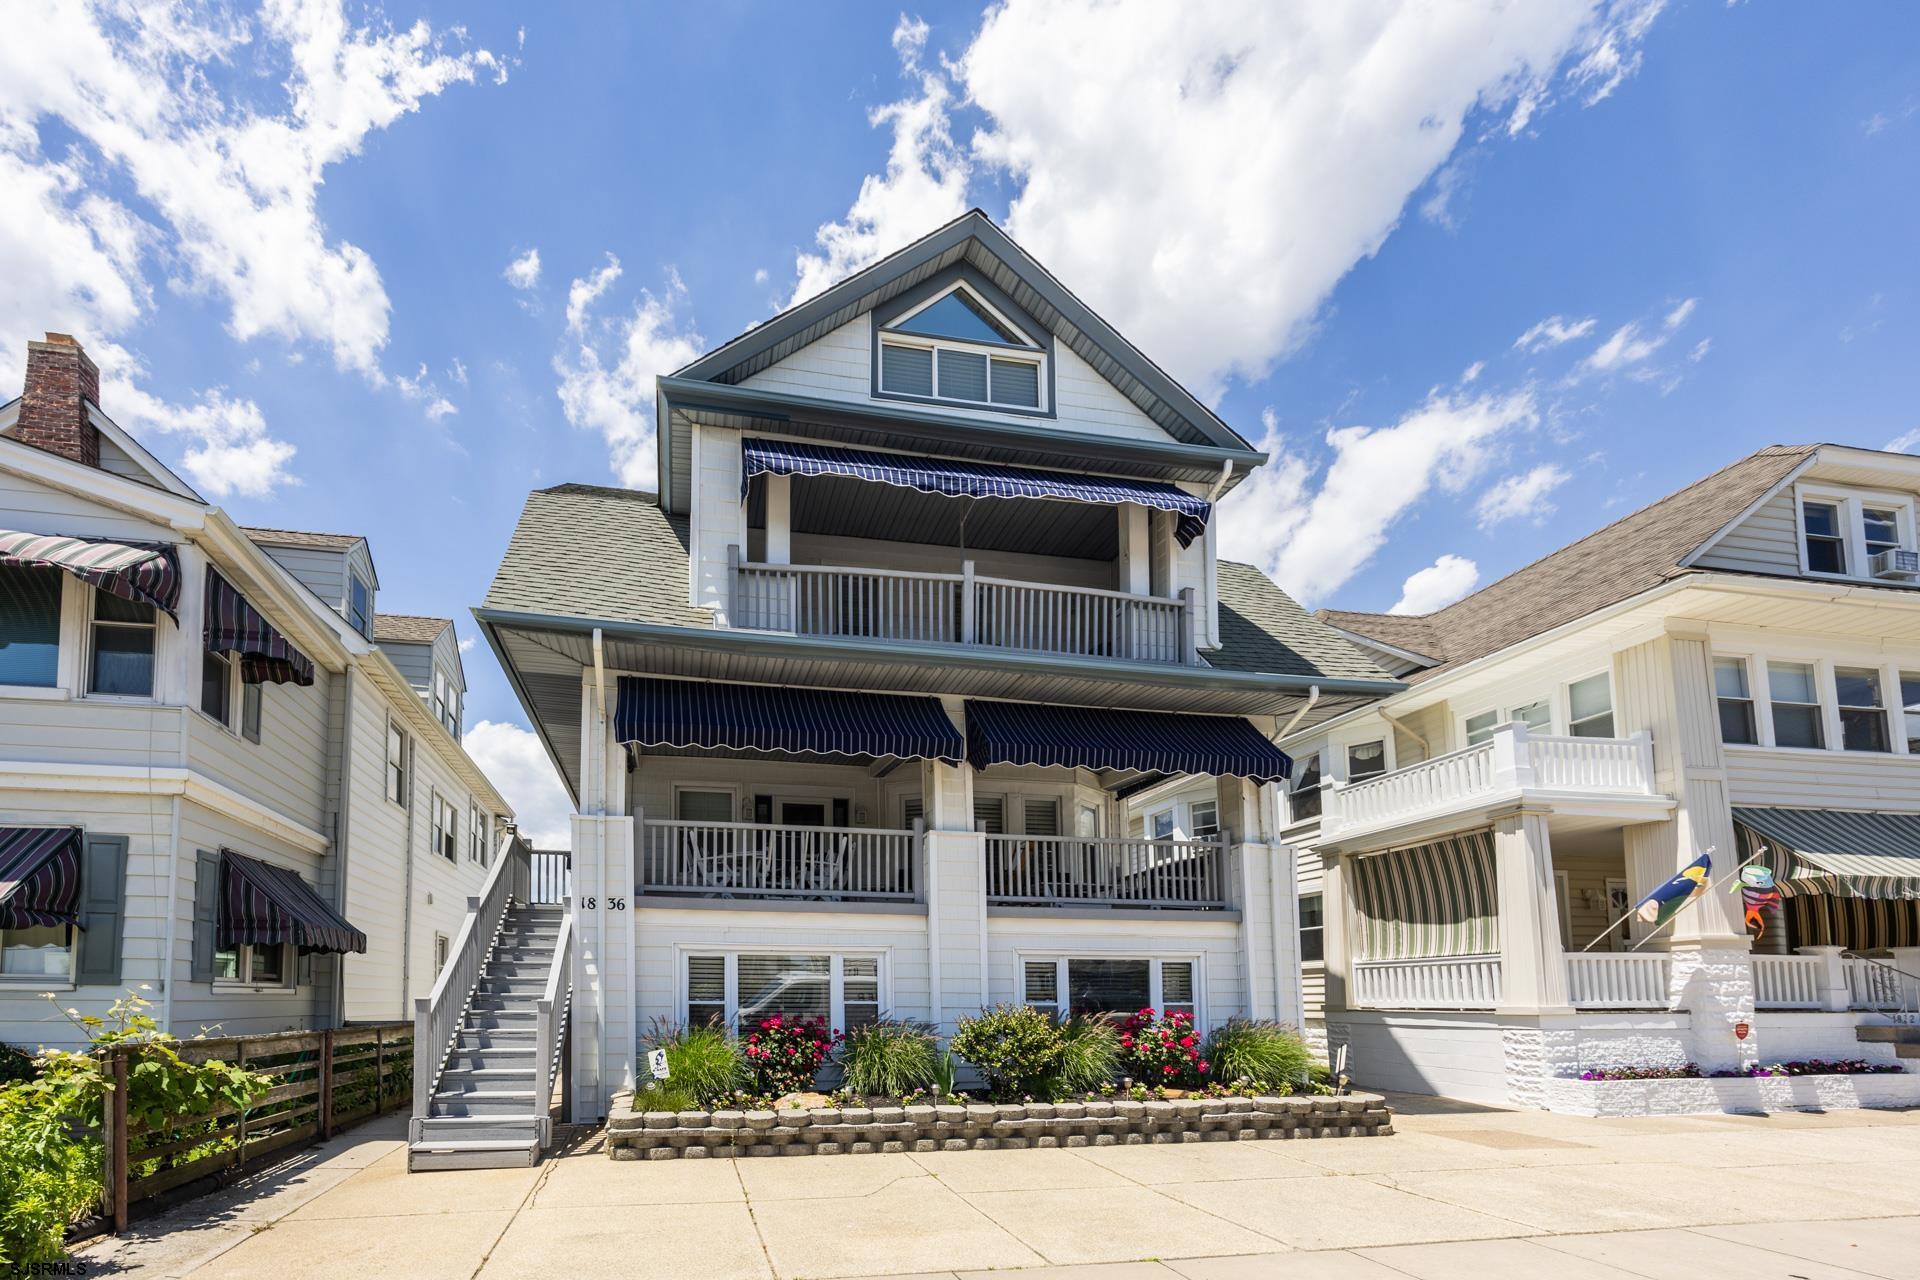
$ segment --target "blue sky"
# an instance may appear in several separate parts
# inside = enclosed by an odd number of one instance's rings
[[[0,58],[0,386],[16,386],[24,341],[49,328],[76,332],[104,366],[106,408],[244,522],[367,533],[382,573],[382,608],[470,619],[529,487],[650,479],[651,377],[976,203],[1006,225],[1073,288],[1277,457],[1222,513],[1229,553],[1256,560],[1311,605],[1414,610],[1439,604],[1761,445],[1818,438],[1877,447],[1920,440],[1920,251],[1920,11],[1897,2],[1833,6],[1542,0],[1524,5],[1206,5],[651,6],[355,5],[278,1],[262,11],[195,11],[139,26],[82,6],[22,15]],[[554,812],[530,738],[499,726],[474,746],[526,808]],[[489,655],[469,653],[469,723],[520,724],[520,711]]]

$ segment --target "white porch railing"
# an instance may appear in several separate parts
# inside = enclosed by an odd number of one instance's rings
[[[1883,961],[1861,956],[1847,956],[1843,959],[1850,1009],[1883,1012],[1910,1012],[1906,982],[1899,970]]]
[[[985,839],[988,902],[999,905],[1028,906],[1088,905],[1207,910],[1227,907],[1227,844],[1224,834],[1212,840],[1167,840],[988,834]]]
[[[1032,652],[1186,665],[1195,662],[1195,616],[1191,588],[1176,597],[1157,597],[1100,589],[976,576],[973,561],[965,561],[961,573],[931,573],[865,568],[743,562],[736,546],[728,549],[732,573],[731,624],[741,628],[794,632],[803,635],[973,645]]]
[[[573,912],[568,901],[543,992],[536,1002],[535,1081],[534,1109],[539,1121],[542,1148],[551,1144],[550,1110],[557,1073],[564,1070],[561,1059],[570,1007],[573,948]]]
[[[1526,791],[1641,796],[1654,795],[1650,736],[1643,732],[1624,739],[1539,735],[1518,723],[1500,726],[1489,740],[1362,781],[1330,787],[1323,798],[1322,832],[1328,835],[1389,826],[1468,807],[1477,799],[1517,794]]]
[[[1589,952],[1566,954],[1569,1002],[1579,1008],[1618,1009],[1664,1009],[1669,1007],[1670,958],[1663,953],[1611,953]]]
[[[1752,963],[1756,1007],[1776,1009],[1821,1009],[1824,1001],[1824,961],[1819,955],[1752,955]]]
[[[508,908],[512,901],[527,902],[531,884],[530,848],[516,834],[506,834],[479,895],[468,897],[468,910],[429,996],[415,999],[414,1078],[414,1118],[425,1117],[470,996],[480,977],[482,966]]]
[[[1355,1008],[1425,1010],[1496,1008],[1500,1001],[1502,960],[1497,954],[1468,956],[1355,962],[1349,1001]]]
[[[916,868],[923,835],[918,824],[911,830],[678,821],[646,819],[639,824],[639,894],[848,901],[867,900],[912,901],[918,896]]]

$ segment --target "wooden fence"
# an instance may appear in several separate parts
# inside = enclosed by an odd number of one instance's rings
[[[337,1131],[412,1102],[413,1024],[391,1022],[322,1031],[211,1038],[178,1042],[175,1047],[189,1062],[226,1061],[271,1078],[273,1086],[245,1110],[223,1105],[206,1114],[179,1118],[156,1127],[128,1121],[127,1082],[140,1050],[126,1047],[109,1051],[107,1067],[116,1085],[106,1101],[104,1207],[116,1232],[124,1231],[132,1205],[210,1176],[234,1177],[261,1156],[299,1143],[330,1138]]]

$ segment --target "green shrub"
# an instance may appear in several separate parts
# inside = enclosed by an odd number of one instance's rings
[[[986,1082],[990,1099],[1009,1103],[1027,1097],[1050,1097],[1066,1050],[1061,1030],[1047,1015],[1025,1005],[1001,1005],[984,1011],[977,1017],[960,1019],[951,1043],[953,1050],[979,1070]]]
[[[848,1032],[842,1056],[846,1088],[856,1094],[899,1097],[932,1087],[937,1074],[937,1044],[931,1029],[924,1024],[900,1021],[882,1021]]]
[[[1060,1027],[1063,1050],[1056,1080],[1056,1093],[1062,1097],[1096,1090],[1113,1082],[1119,1073],[1120,1049],[1117,1029],[1106,1017],[1075,1017]]]
[[[731,1094],[745,1086],[747,1074],[739,1045],[722,1029],[715,1026],[680,1027],[663,1021],[656,1021],[643,1039],[644,1049],[666,1049],[669,1074],[667,1082],[686,1097],[692,1105],[648,1109],[698,1110],[710,1108],[715,1100]]]
[[[635,1095],[634,1108],[638,1111],[698,1111],[710,1108],[686,1086],[675,1080],[645,1082]]]
[[[1244,1080],[1266,1088],[1301,1089],[1311,1080],[1316,1062],[1312,1051],[1296,1030],[1280,1023],[1235,1018],[1215,1029],[1207,1038],[1204,1053],[1212,1079],[1230,1085]]]

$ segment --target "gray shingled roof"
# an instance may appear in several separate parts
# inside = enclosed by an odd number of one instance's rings
[[[1380,614],[1322,611],[1315,616],[1337,627],[1441,659],[1441,663],[1405,677],[1410,683],[1427,679],[1449,667],[1483,657],[1650,589],[1685,571],[1682,561],[1761,498],[1818,448],[1814,445],[1766,447],[1523,568],[1437,612],[1412,619]],[[1405,643],[1415,634],[1427,637],[1424,644]]]
[[[350,548],[364,540],[363,536],[242,526],[241,531],[251,540],[257,543],[286,546],[303,546],[330,549],[343,549]]]
[[[431,644],[444,630],[453,625],[449,619],[412,615],[376,613],[374,620],[374,638],[376,642]]]
[[[654,494],[581,484],[566,484],[530,494],[484,606],[493,609],[706,629],[714,626],[709,614],[686,605],[688,534],[685,519],[661,512]],[[1223,648],[1206,656],[1215,668],[1235,671],[1364,679],[1391,679],[1357,648],[1314,619],[1254,567],[1221,561],[1218,570]]]

